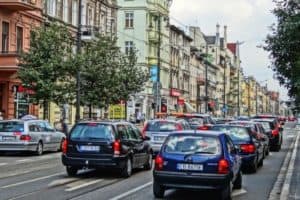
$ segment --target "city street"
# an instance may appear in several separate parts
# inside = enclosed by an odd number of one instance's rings
[[[13,199],[54,199],[58,200],[67,199],[106,199],[129,199],[154,199],[152,192],[152,171],[136,170],[132,177],[125,179],[121,178],[116,174],[112,172],[86,171],[74,178],[68,178],[60,159],[60,153],[48,153],[38,157],[25,154],[9,154],[1,155],[0,160],[0,200]],[[257,199],[264,200],[269,198],[269,195],[272,190],[285,159],[288,151],[292,150],[298,132],[293,128],[294,124],[288,124],[285,129],[284,134],[284,143],[280,152],[271,152],[270,156],[265,159],[263,167],[259,169],[256,174],[244,174],[243,179],[243,188],[233,193],[233,199]],[[197,199],[200,195],[206,199],[213,199],[213,193],[205,193],[171,190],[166,192],[166,199],[182,199],[188,197],[191,199]],[[298,171],[294,171],[292,182],[292,186],[290,189],[290,199],[295,199],[299,198],[299,168]],[[295,163],[299,163],[299,155],[295,161]]]

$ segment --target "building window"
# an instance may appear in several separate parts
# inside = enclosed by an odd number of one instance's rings
[[[56,3],[57,3],[56,8],[56,16],[60,19],[64,18],[63,17],[63,0],[57,0]]]
[[[17,52],[21,52],[23,49],[23,28],[18,26],[17,27],[16,33],[17,31],[16,36],[17,42],[16,40],[17,46]]]
[[[79,25],[78,24],[78,1],[76,0],[74,0],[72,4],[72,24],[75,26]]]
[[[133,41],[126,41],[125,44],[125,54],[128,55],[133,51],[133,46],[134,48],[133,43]]]
[[[51,16],[55,16],[56,6],[56,2],[55,1],[57,0],[47,0],[47,14]]]
[[[68,0],[68,16],[67,14],[68,18],[67,21],[69,22],[67,23],[72,23],[72,0]]]
[[[133,28],[134,18],[134,13],[132,12],[128,13],[125,13],[125,28]]]
[[[7,53],[9,50],[9,23],[5,22],[2,22],[2,51],[3,53]]]
[[[92,26],[94,25],[94,14],[93,9],[91,5],[88,5],[87,8],[86,22],[88,22],[85,24]]]
[[[67,0],[63,0],[63,19],[65,22],[69,22],[68,20],[68,16],[69,8],[68,10],[69,5],[69,1]]]

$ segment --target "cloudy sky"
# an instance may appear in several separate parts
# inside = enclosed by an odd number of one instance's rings
[[[267,67],[271,64],[268,58],[268,53],[256,46],[261,45],[269,32],[269,26],[277,20],[271,12],[272,8],[275,6],[272,0],[173,0],[171,8],[171,23],[179,26],[185,28],[190,25],[199,26],[204,33],[210,35],[214,35],[216,31],[216,24],[219,23],[222,27],[227,24],[228,28],[228,41],[233,42],[240,41],[245,42],[241,45],[240,50],[242,65],[246,75],[253,75],[256,79],[264,84],[268,83],[269,89],[280,91],[282,99],[288,99],[286,89],[280,87],[277,81],[273,79],[273,71]],[[221,36],[223,36],[223,31],[221,28]]]

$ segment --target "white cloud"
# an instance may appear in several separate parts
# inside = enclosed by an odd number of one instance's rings
[[[184,28],[189,25],[200,26],[201,30],[206,34],[215,34],[216,30],[216,25],[218,22],[221,26],[226,25],[228,26],[228,40],[233,42],[238,41],[245,41],[241,48],[242,65],[246,74],[249,75],[253,75],[260,81],[268,79],[270,82],[269,86],[276,86],[275,89],[280,91],[284,99],[287,99],[286,90],[279,87],[278,81],[273,80],[273,75],[272,70],[268,68],[270,62],[268,59],[268,53],[256,47],[257,45],[261,45],[269,31],[268,27],[276,21],[276,20],[271,11],[274,6],[273,0],[173,0],[170,13],[172,22]],[[274,89],[273,87],[269,87],[269,89]]]

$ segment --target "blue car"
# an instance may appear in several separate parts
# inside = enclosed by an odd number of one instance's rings
[[[218,192],[219,199],[230,199],[232,189],[240,189],[242,186],[241,163],[241,159],[238,152],[229,136],[223,132],[209,131],[190,131],[185,131],[175,132],[169,135],[162,146],[160,151],[155,160],[155,167],[153,173],[154,180],[153,185],[153,193],[156,198],[163,198],[166,189],[214,190]]]
[[[212,130],[225,132],[229,135],[232,140],[234,145],[239,148],[239,154],[242,158],[242,167],[243,171],[246,171],[254,173],[257,171],[258,167],[263,165],[264,153],[264,143],[263,138],[258,138],[258,136],[251,126],[247,126],[247,124],[244,126],[236,124],[225,124],[223,125],[217,125],[213,127],[212,126]]]

